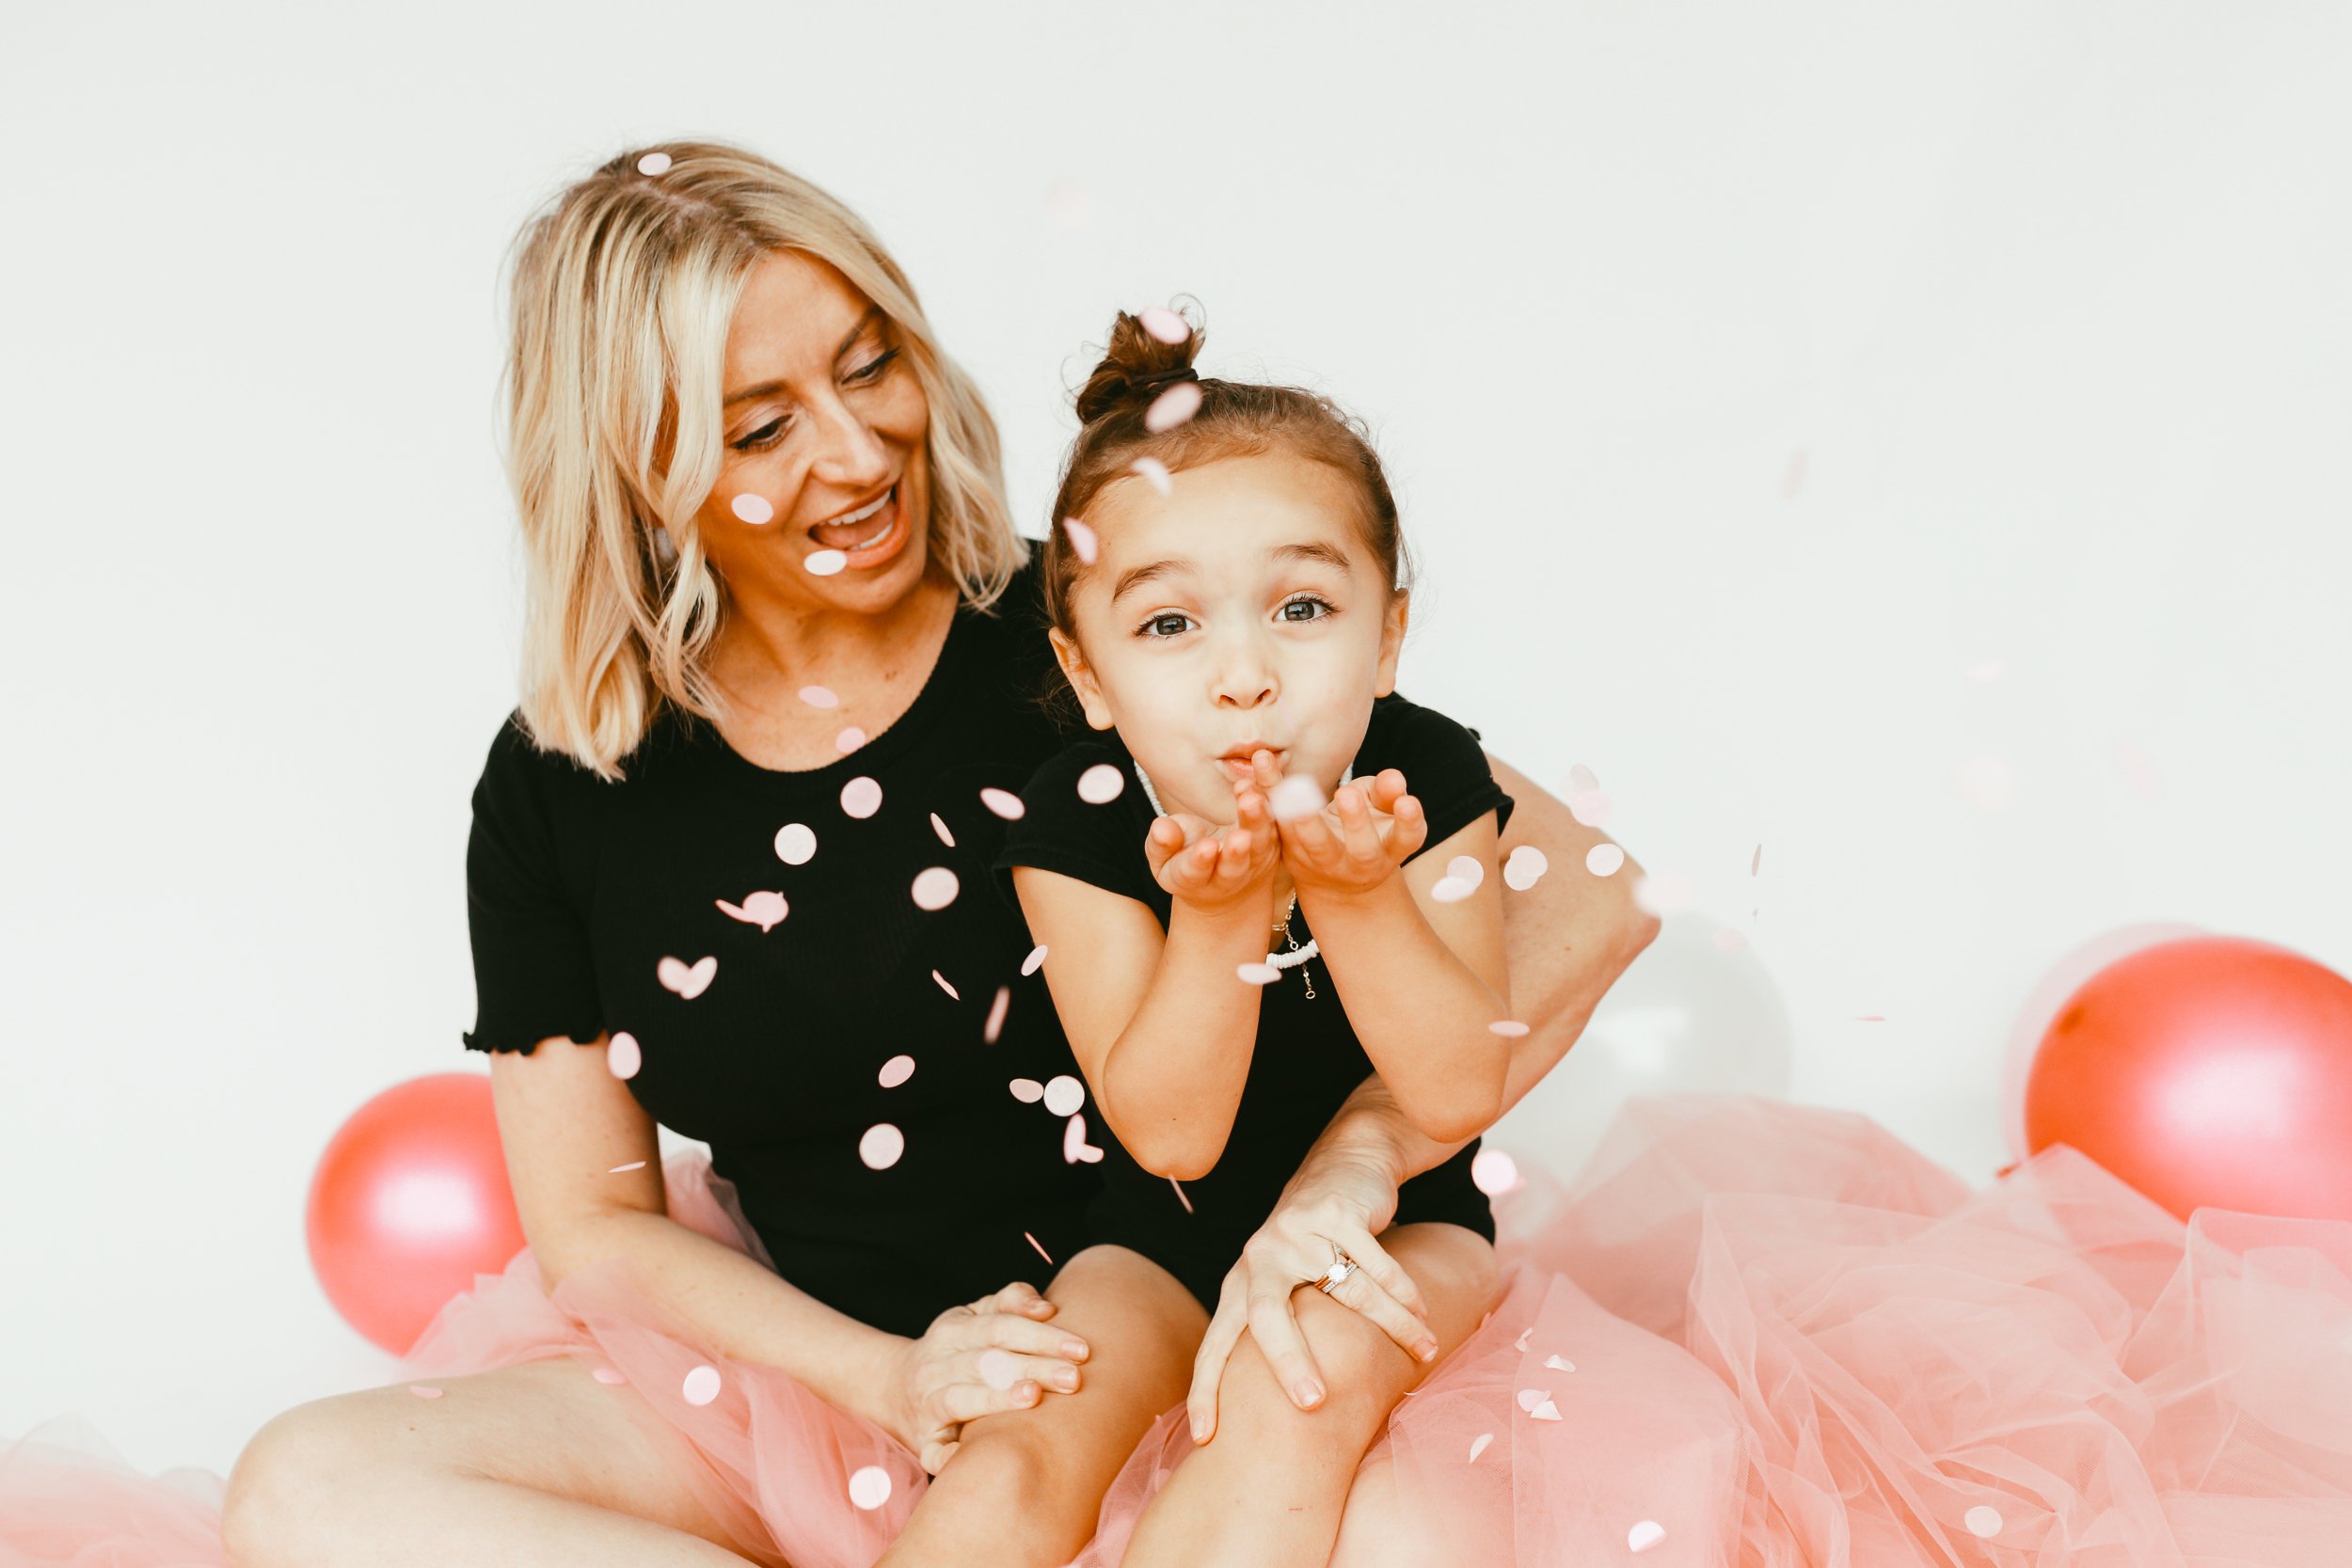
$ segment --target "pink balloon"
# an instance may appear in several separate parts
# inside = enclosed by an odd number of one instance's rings
[[[307,1203],[307,1240],[311,1264],[329,1300],[344,1319],[372,1342],[397,1355],[405,1354],[448,1299],[470,1288],[476,1274],[499,1274],[526,1243],[506,1175],[487,1075],[454,1072],[422,1076],[387,1089],[363,1104],[332,1135],[314,1170]]]
[[[2182,1219],[2201,1206],[2286,1217],[2352,1219],[2352,981],[2289,949],[2247,938],[2199,936],[2161,942],[2117,958],[2076,989],[2052,1022],[2033,1061],[2025,1096],[2029,1148],[2068,1143]]]

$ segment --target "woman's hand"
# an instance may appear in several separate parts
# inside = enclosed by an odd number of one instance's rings
[[[1341,785],[1330,801],[1318,810],[1279,823],[1282,857],[1295,885],[1344,895],[1370,891],[1387,880],[1427,840],[1427,821],[1417,800],[1407,793],[1406,778],[1399,769],[1385,768],[1372,781],[1354,780]],[[1278,762],[1263,752],[1263,761],[1255,767],[1257,784],[1267,790],[1279,782]]]
[[[1318,1162],[1310,1157],[1222,1282],[1218,1304],[1197,1356],[1188,1402],[1190,1428],[1196,1443],[1207,1443],[1216,1433],[1218,1389],[1227,1362],[1245,1328],[1250,1332],[1279,1384],[1302,1410],[1322,1402],[1323,1380],[1292,1309],[1291,1295],[1301,1285],[1319,1280],[1331,1265],[1334,1243],[1359,1265],[1329,1294],[1376,1324],[1419,1363],[1434,1357],[1438,1342],[1426,1324],[1426,1303],[1410,1276],[1379,1246],[1373,1234],[1394,1214],[1398,1190],[1392,1179],[1368,1164],[1351,1161]]]
[[[986,1414],[1033,1406],[1046,1388],[1068,1392],[1079,1387],[1078,1365],[1090,1352],[1084,1339],[1046,1323],[1057,1308],[1026,1283],[1015,1281],[990,1296],[942,1311],[922,1337],[904,1342],[898,1354],[885,1429],[911,1449],[928,1473],[937,1474],[957,1449],[961,1423]]]
[[[1237,821],[1223,827],[1189,814],[1174,813],[1156,818],[1147,836],[1146,854],[1153,877],[1171,898],[1215,913],[1236,908],[1254,895],[1270,905],[1270,880],[1282,848],[1263,796],[1248,779],[1235,783]]]

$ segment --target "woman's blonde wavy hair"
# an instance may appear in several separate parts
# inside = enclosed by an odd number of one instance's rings
[[[717,722],[726,712],[705,662],[728,610],[724,586],[706,556],[694,519],[723,467],[723,364],[731,320],[749,273],[767,253],[795,250],[829,262],[892,320],[929,402],[930,548],[972,607],[988,609],[1026,557],[1004,497],[998,434],[973,381],[939,350],[912,285],[881,244],[850,210],[814,184],[760,157],[723,143],[672,141],[627,150],[561,193],[516,234],[510,275],[512,338],[503,381],[508,418],[506,460],[528,561],[519,715],[534,741],[615,782],[666,701]]]

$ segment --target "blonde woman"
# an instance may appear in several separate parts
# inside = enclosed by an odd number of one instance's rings
[[[835,199],[760,157],[693,141],[627,151],[562,193],[523,232],[513,272],[509,459],[530,570],[522,692],[477,786],[467,869],[480,1011],[466,1044],[487,1054],[510,1172],[530,1247],[502,1282],[453,1304],[416,1353],[410,1382],[301,1405],[261,1430],[231,1474],[223,1536],[241,1568],[359,1564],[1064,1563],[1089,1539],[1104,1493],[1142,1433],[1129,1411],[1171,1409],[1211,1388],[1232,1432],[1254,1405],[1310,1412],[1346,1381],[1359,1340],[1317,1339],[1319,1315],[1359,1313],[1405,1348],[1426,1336],[1414,1286],[1378,1246],[1401,1181],[1451,1155],[1400,1118],[1375,1078],[1339,1114],[1225,1285],[1232,1353],[1186,1378],[1126,1346],[1162,1338],[1188,1298],[1083,1322],[1029,1287],[1084,1248],[1079,1216],[1095,1180],[1083,1092],[1020,922],[986,887],[1013,795],[1061,738],[1035,700],[1054,676],[1033,564],[1007,513],[993,420],[882,245]],[[1555,1063],[1656,924],[1625,902],[1629,877],[1548,880],[1511,900],[1507,942],[1514,1003],[1538,1028],[1515,1045],[1507,1104]],[[1570,863],[1603,837],[1500,762],[1494,773],[1518,803],[1501,848],[1530,842]],[[1336,1243],[1362,1265],[1328,1303],[1292,1291],[1323,1276]],[[712,1159],[660,1160],[658,1122],[710,1144]]]

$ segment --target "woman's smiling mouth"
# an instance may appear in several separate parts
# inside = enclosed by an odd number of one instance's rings
[[[871,501],[849,513],[805,530],[808,536],[823,548],[852,552],[866,548],[882,541],[899,520],[892,507],[899,490],[896,483]]]

